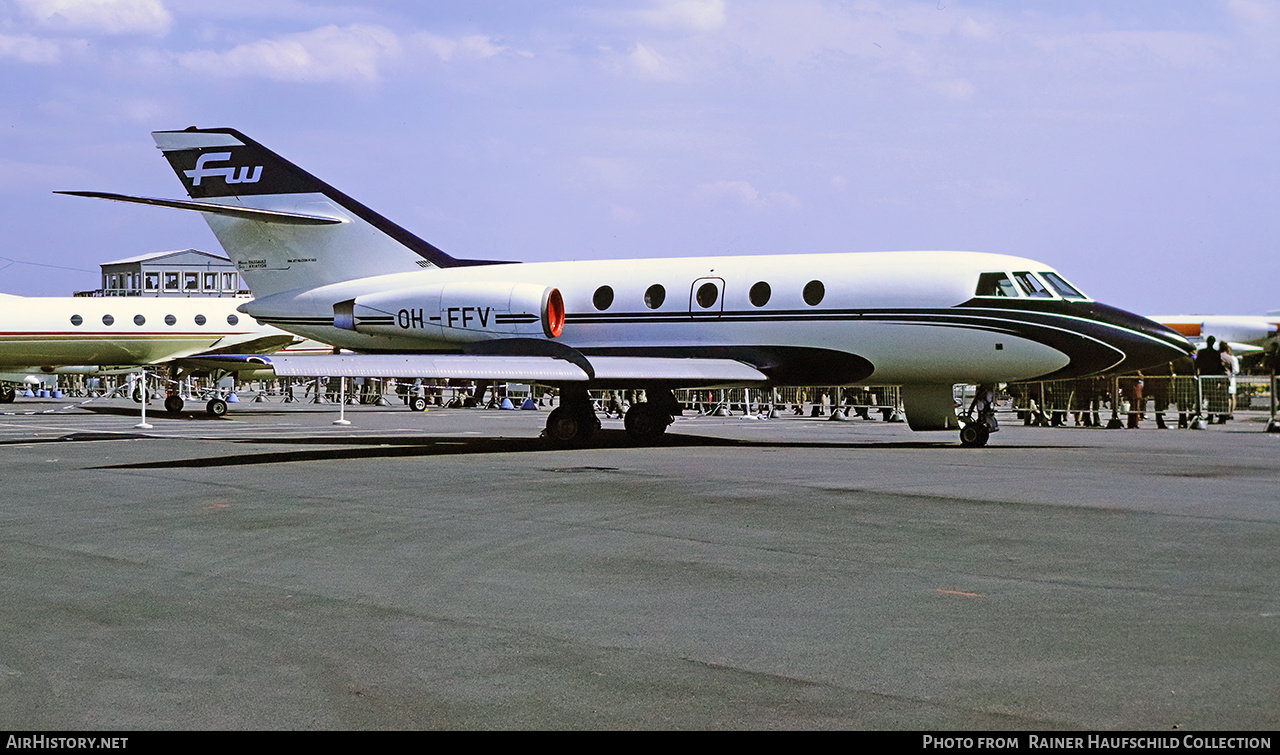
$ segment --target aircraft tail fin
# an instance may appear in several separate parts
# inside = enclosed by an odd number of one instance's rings
[[[153,132],[153,138],[193,201],[162,205],[202,212],[215,235],[257,297],[377,275],[407,272],[423,268],[502,263],[454,258],[237,131],[230,128],[192,129]],[[282,222],[289,216],[317,219],[321,222]]]

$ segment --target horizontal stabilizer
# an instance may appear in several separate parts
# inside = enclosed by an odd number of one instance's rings
[[[209,202],[139,197],[103,192],[75,191],[54,191],[58,194],[95,198],[193,211],[269,223],[291,225],[333,225],[348,222],[344,219],[272,210],[230,206]]]

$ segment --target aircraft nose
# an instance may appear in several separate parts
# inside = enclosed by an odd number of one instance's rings
[[[1139,371],[1176,361],[1194,354],[1194,347],[1181,335],[1165,326],[1143,317],[1105,304],[1091,303],[1092,318],[1109,326],[1108,342],[1124,354],[1122,361],[1113,367],[1109,372],[1121,374]]]

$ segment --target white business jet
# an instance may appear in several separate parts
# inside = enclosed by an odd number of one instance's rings
[[[360,353],[309,358],[263,357],[279,375],[347,375],[512,380],[558,386],[563,400],[547,419],[546,435],[556,446],[581,446],[598,426],[587,388],[644,388],[648,399],[632,406],[624,421],[628,433],[639,442],[656,442],[679,410],[671,389],[679,387],[900,384],[908,423],[913,430],[960,430],[964,445],[983,446],[994,427],[987,421],[962,422],[955,410],[952,385],[1067,378],[1137,370],[1187,355],[1191,349],[1185,338],[1147,319],[1091,300],[1048,265],[1025,258],[983,253],[930,251],[677,258],[535,263],[509,263],[455,259],[233,129],[192,129],[154,132],[155,141],[183,183],[191,200],[158,199],[92,192],[69,193],[201,212],[257,298],[239,308],[248,315],[297,334]]]
[[[154,366],[171,366],[181,373],[203,369],[226,371],[261,368],[242,355],[273,352],[303,342],[294,335],[260,323],[236,310],[246,299],[210,297],[29,297],[0,294],[0,370],[7,373],[80,374],[104,374]],[[206,405],[207,413],[219,417],[227,412],[226,400],[215,396]],[[174,393],[165,399],[166,410],[176,414],[183,409],[183,399]],[[16,393],[13,384],[0,386],[0,404],[14,401]]]

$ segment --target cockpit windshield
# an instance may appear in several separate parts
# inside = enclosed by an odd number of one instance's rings
[[[975,294],[977,296],[997,296],[1018,297],[1017,290],[1007,274],[1002,272],[981,273]]]
[[[1053,294],[1033,274],[1028,271],[1014,272],[1014,276],[1025,295],[1031,297],[1053,298]]]
[[[1059,275],[1053,272],[1043,272],[1040,274],[1048,283],[1061,297],[1070,299],[1074,298],[1079,299],[1083,299],[1087,298],[1086,296],[1067,282]]]

